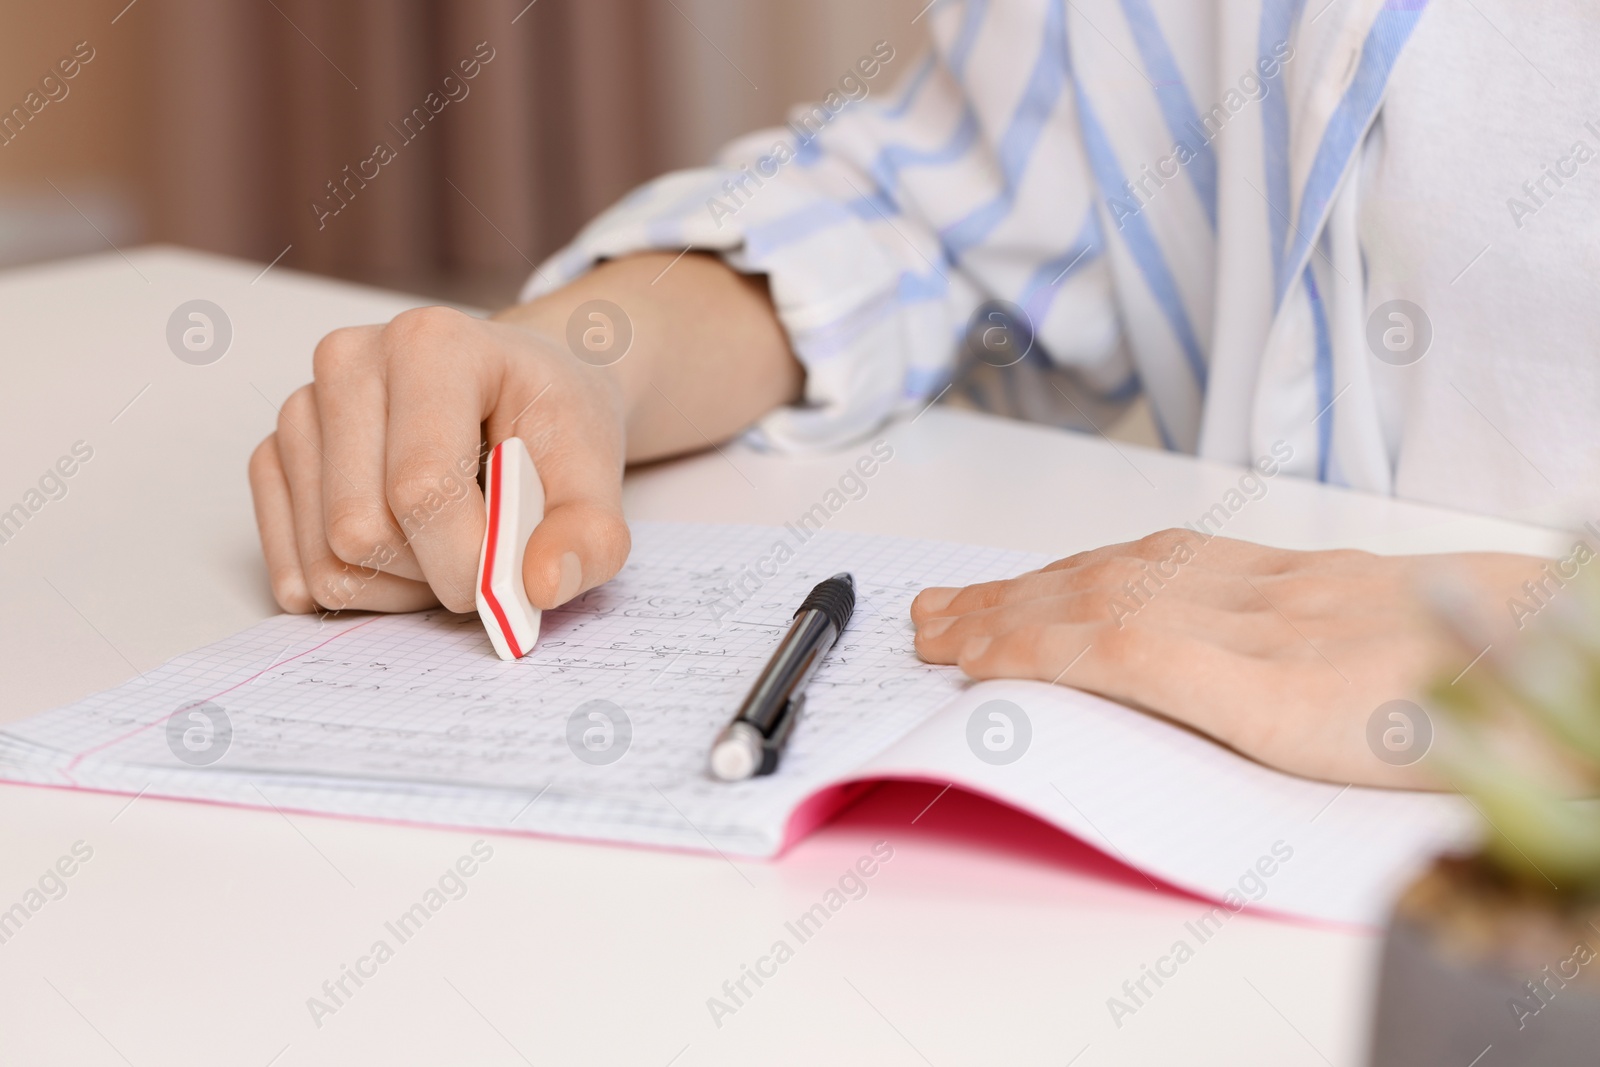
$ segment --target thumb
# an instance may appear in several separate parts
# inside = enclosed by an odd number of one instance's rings
[[[561,503],[549,510],[530,536],[523,562],[523,583],[531,603],[542,611],[558,607],[586,590],[606,582],[620,570],[631,549],[631,537],[618,502],[582,499]]]

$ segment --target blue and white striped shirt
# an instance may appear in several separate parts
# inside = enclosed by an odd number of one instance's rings
[[[806,404],[769,413],[756,435],[776,448],[805,449],[838,445],[938,396],[958,373],[969,318],[985,301],[1001,299],[1023,309],[1036,344],[1026,362],[1114,404],[1143,390],[1167,447],[1245,465],[1282,440],[1293,446],[1290,472],[1385,493],[1396,492],[1397,440],[1374,413],[1386,403],[1366,337],[1367,300],[1353,179],[1394,69],[1428,0],[1305,0],[949,0],[930,11],[935,46],[919,63],[879,45],[879,72],[910,63],[893,94],[876,92],[862,67],[857,102],[835,93],[821,109],[799,109],[789,127],[752,134],[727,147],[716,166],[662,176],[599,217],[529,282],[528,297],[570,280],[598,260],[646,249],[718,251],[737,270],[767,274],[776,310],[807,373]]]

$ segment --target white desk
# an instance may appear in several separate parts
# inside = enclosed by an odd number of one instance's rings
[[[1105,1001],[1178,939],[1200,905],[1151,893],[1137,877],[1109,875],[1093,854],[1001,811],[973,829],[972,801],[952,794],[915,818],[937,790],[903,787],[880,792],[770,865],[514,837],[490,837],[495,855],[454,901],[317,1028],[305,1004],[467,849],[477,835],[29,788],[0,787],[0,910],[10,906],[79,839],[95,854],[0,951],[0,1062],[145,1065],[414,1063],[881,1064],[1357,1064],[1363,1061],[1376,938],[1237,917],[1119,1030]],[[78,439],[94,447],[93,459],[0,552],[0,719],[16,719],[109,686],[272,613],[244,476],[247,453],[274,424],[274,405],[309,376],[312,344],[336,325],[385,320],[412,300],[272,269],[155,248],[0,274],[0,511],[12,505]],[[890,432],[897,455],[832,525],[1065,553],[1196,519],[1238,479],[1226,467],[938,408]],[[1295,547],[1350,545],[1394,552],[1479,547],[1553,552],[1558,539],[1540,531],[1280,479],[1230,523],[1229,534]],[[851,456],[788,460],[734,447],[712,454],[633,475],[625,496],[631,517],[782,523],[812,504]],[[845,909],[718,1029],[705,1004],[877,839],[896,850],[863,899]],[[215,300],[233,320],[232,350],[210,367],[180,363],[164,341],[168,314],[191,298]]]

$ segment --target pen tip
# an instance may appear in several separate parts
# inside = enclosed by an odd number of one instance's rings
[[[849,572],[841,572],[833,576],[833,580],[842,580],[853,588],[854,584],[853,575]]]

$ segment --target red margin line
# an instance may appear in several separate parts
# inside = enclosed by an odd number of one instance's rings
[[[71,771],[85,758],[137,735],[152,726],[168,721],[180,711],[206,701],[216,699],[248,684],[267,673],[313,652],[342,637],[376,621],[384,616],[376,616],[354,625],[291,657],[269,665],[237,683],[219,692],[176,709],[159,718],[143,724],[117,737],[85,750],[74,756],[63,772],[71,781]]]

